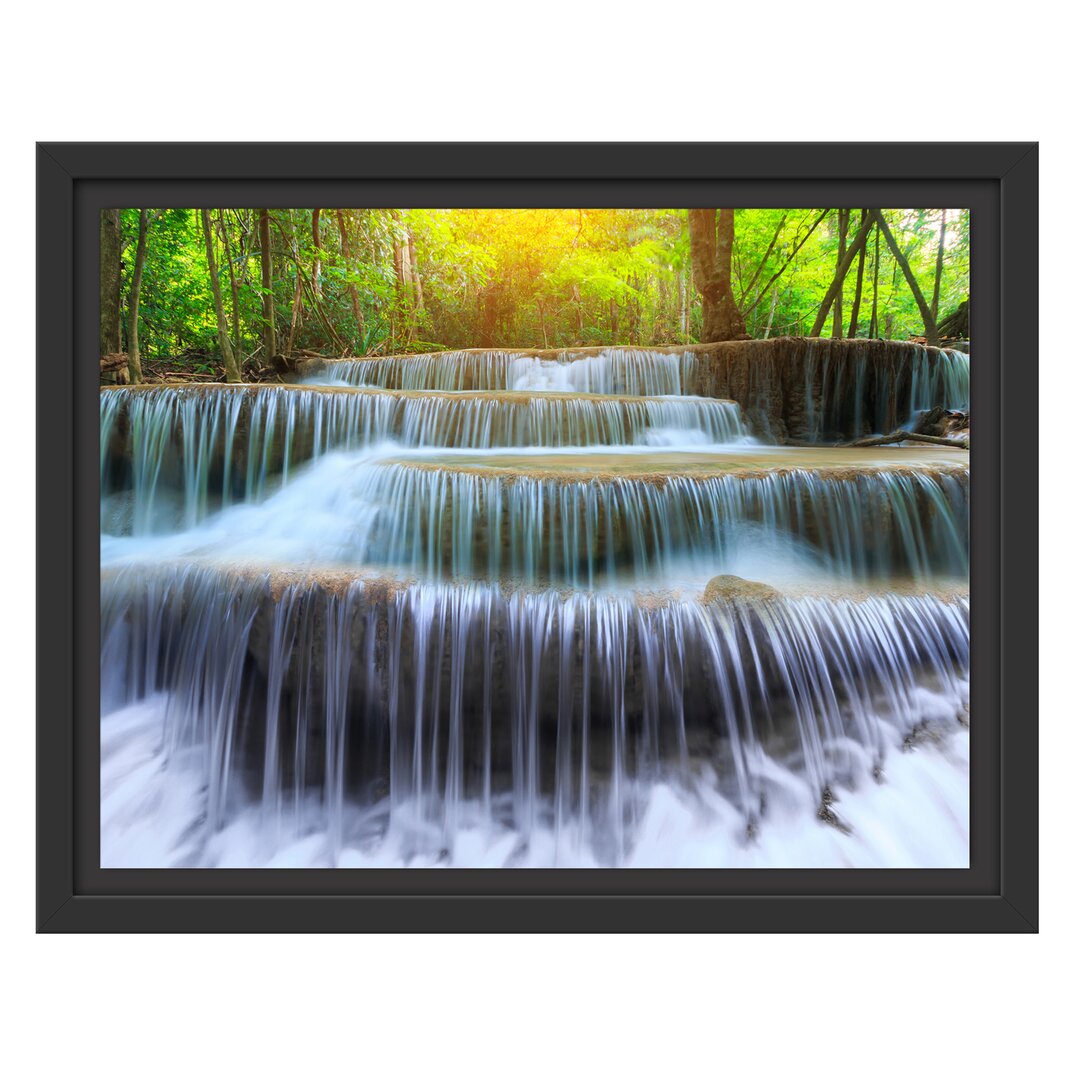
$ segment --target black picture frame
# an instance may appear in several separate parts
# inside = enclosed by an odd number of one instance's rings
[[[1030,932],[1037,928],[1037,579],[1037,445],[1022,426],[1006,427],[1003,414],[1033,416],[1037,407],[1037,143],[875,144],[161,144],[53,143],[37,147],[38,423],[37,452],[37,927],[39,931],[997,931]],[[101,870],[98,855],[97,222],[101,206],[345,205],[563,206],[838,205],[971,207],[971,335],[977,342],[971,391],[976,427],[971,478],[972,683],[971,866],[966,870],[295,870]]]

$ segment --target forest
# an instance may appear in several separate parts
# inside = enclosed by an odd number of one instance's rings
[[[101,368],[106,383],[181,378],[234,381],[273,379],[287,372],[295,356],[376,356],[477,347],[565,348],[574,346],[670,344],[784,336],[908,339],[934,344],[967,337],[969,212],[956,209],[414,209],[131,208],[102,210],[100,240]]]

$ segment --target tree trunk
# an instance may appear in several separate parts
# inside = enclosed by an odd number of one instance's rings
[[[418,310],[422,310],[424,306],[423,290],[416,257],[414,239],[410,229],[407,233],[407,249],[413,295],[413,303]]]
[[[241,382],[237,361],[231,344],[223,306],[218,272],[214,252],[209,209],[203,208],[201,212],[203,231],[206,249],[208,269],[213,296],[217,326],[218,341],[226,373],[226,382],[231,383]]]
[[[946,209],[941,210],[941,220],[933,293],[930,310],[936,326],[938,320],[939,307],[944,255],[946,230]]]
[[[99,353],[101,357],[122,352],[120,308],[121,274],[121,241],[119,209],[103,209],[101,213],[99,237],[99,298],[100,304]]]
[[[268,208],[258,209],[259,219],[259,235],[261,270],[262,306],[264,363],[269,364],[270,358],[277,354],[277,349],[273,292],[272,254],[271,247]]]
[[[296,335],[302,322],[302,281],[298,271],[296,275],[294,294],[291,310],[290,324],[285,352],[291,356],[294,350]]]
[[[281,227],[280,223],[276,222],[283,241],[286,245],[286,256],[293,264],[296,275],[296,284],[289,340],[288,353],[292,352],[298,316],[302,316],[302,290],[306,287],[312,310],[327,333],[327,340],[339,351],[339,355],[344,356],[348,354],[348,349],[337,334],[323,310],[319,299],[303,268],[300,250],[295,241],[295,231],[290,239]]]
[[[702,296],[703,326],[701,340],[707,342],[730,340],[745,336],[745,324],[732,296],[731,279],[731,258],[734,235],[734,208],[721,209],[692,209],[688,211],[692,261],[694,277]]]
[[[239,291],[227,228],[223,209],[219,209],[219,223],[221,231],[226,261],[228,266],[230,281],[233,318],[234,350],[238,357],[241,353],[241,346],[242,342]]]
[[[872,447],[889,445],[904,441],[909,441],[961,449],[969,449],[969,439],[954,439],[946,437],[933,436],[902,430],[897,430],[887,435],[866,437],[842,445],[849,447]]]
[[[314,257],[312,279],[312,285],[315,297],[321,297],[321,251],[320,222],[321,208],[314,208],[312,212],[312,234],[314,249]]]
[[[689,339],[689,303],[688,296],[689,288],[685,269],[680,269],[679,278],[679,324],[684,344]]]
[[[404,253],[402,244],[396,239],[393,244],[393,258],[396,287],[399,298],[403,296],[405,284],[404,265]]]
[[[130,383],[139,384],[142,379],[141,361],[139,352],[138,329],[141,284],[146,252],[147,224],[147,209],[140,209],[137,246],[128,302],[128,366]]]
[[[497,293],[497,286],[493,283],[489,283],[478,293],[478,301],[480,305],[481,338],[480,345],[486,348],[493,348],[497,346],[499,305],[499,297]]]
[[[837,268],[832,282],[821,304],[809,336],[816,337],[820,335],[836,297],[841,290],[843,281],[851,265],[859,251],[865,244],[873,219],[868,216],[863,223],[846,253],[844,260]]]
[[[931,345],[937,345],[939,338],[935,320],[908,262],[879,210],[874,210],[873,214],[893,255],[901,269],[918,306],[924,325],[924,331],[927,343]]]
[[[407,304],[408,287],[410,283],[410,273],[408,267],[408,251],[403,229],[401,225],[401,216],[399,211],[395,209],[390,211],[393,224],[393,260],[396,284],[396,288],[398,299]]]
[[[872,311],[868,336],[872,339],[878,337],[878,303],[880,259],[880,229],[875,227],[874,266],[872,297]]]
[[[768,339],[770,335],[776,309],[778,300],[779,286],[774,286],[770,310],[764,333],[764,339]]]
[[[838,243],[836,265],[838,269],[843,264],[846,252],[846,242],[850,213],[849,209],[838,209]],[[843,278],[841,278],[834,304],[832,338],[843,338]]]
[[[858,261],[856,283],[848,334],[849,339],[857,337],[859,313],[863,288],[866,251],[865,242],[860,249]],[[866,210],[862,209],[860,219],[860,229],[866,221]]]
[[[337,218],[339,227],[340,249],[347,276],[351,273],[351,247],[344,213],[340,208],[337,212]],[[355,282],[350,280],[348,284],[348,290],[360,345],[362,351],[364,335],[364,321],[357,288]]]

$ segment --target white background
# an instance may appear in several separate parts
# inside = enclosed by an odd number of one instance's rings
[[[2,442],[6,485],[0,657],[3,663],[2,830],[0,1068],[17,1077],[97,1073],[111,1077],[561,1076],[927,1077],[1057,1075],[1074,1065],[1077,826],[1076,547],[1077,299],[1075,29],[1063,25],[1065,6],[1033,1],[1009,8],[947,3],[747,4],[734,11],[715,3],[407,3],[231,6],[190,2],[11,5],[4,16],[2,220]],[[34,140],[655,140],[1042,140],[1043,415],[1006,418],[1043,442],[1043,605],[1041,937],[447,938],[75,937],[33,936],[34,598],[33,592]],[[55,357],[51,367],[61,379],[69,358]]]

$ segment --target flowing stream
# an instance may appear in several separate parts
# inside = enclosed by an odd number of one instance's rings
[[[521,352],[481,351],[328,363],[322,385],[112,389],[101,392],[102,620],[101,644],[102,856],[104,866],[966,866],[968,857],[968,453],[933,447],[850,449],[775,445],[748,424],[740,402],[693,395],[703,376],[697,354],[629,349],[543,360]],[[892,411],[967,404],[967,357],[911,347],[907,371],[892,366]],[[832,431],[836,395],[880,374],[868,362],[862,375],[818,370],[803,421]]]

